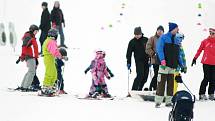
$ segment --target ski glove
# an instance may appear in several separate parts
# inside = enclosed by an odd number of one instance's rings
[[[114,74],[113,73],[109,73],[110,75],[110,77],[114,77]]]
[[[63,59],[66,61],[68,61],[68,57],[67,56],[63,56]]]
[[[191,67],[192,66],[195,64],[196,66],[196,59],[195,57],[192,61]]]
[[[131,69],[131,64],[127,64],[128,71],[129,70]]]
[[[20,57],[19,57],[16,62],[17,65],[20,61]]]
[[[177,75],[175,78],[176,82],[179,83],[183,83],[183,81],[181,75]]]
[[[183,67],[182,69],[181,67],[181,72],[186,73],[187,71],[187,67]]]
[[[166,61],[164,60],[162,60],[161,63],[162,66],[166,66]]]
[[[109,81],[111,77],[109,76],[107,78]]]

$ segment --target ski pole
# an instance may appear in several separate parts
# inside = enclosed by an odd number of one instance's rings
[[[129,78],[131,73],[131,69],[129,69],[128,72],[128,85],[127,89],[128,95],[125,97],[131,97],[130,93],[129,92],[129,83],[130,79]]]
[[[62,76],[61,80],[58,80],[58,84],[56,85],[58,85],[58,89],[57,92],[59,93],[60,90],[63,82],[63,78],[65,66],[65,62],[64,65],[62,69],[61,76]]]

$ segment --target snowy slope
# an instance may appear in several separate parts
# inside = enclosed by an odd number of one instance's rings
[[[98,48],[104,49],[107,53],[106,60],[108,66],[113,72],[115,76],[113,79],[107,81],[110,93],[119,97],[124,97],[127,93],[127,73],[125,56],[128,42],[133,36],[133,29],[137,26],[141,26],[144,34],[148,37],[152,36],[155,32],[156,27],[163,24],[166,32],[168,29],[167,22],[172,21],[178,24],[181,32],[185,34],[184,46],[188,65],[190,65],[193,57],[199,45],[201,40],[207,37],[208,33],[203,31],[204,28],[215,27],[215,21],[214,23],[215,14],[213,14],[215,1],[211,0],[198,0],[194,1],[190,0],[136,0],[93,0],[89,1],[85,0],[65,0],[60,2],[65,16],[66,26],[64,30],[66,39],[65,41],[68,46],[69,61],[66,62],[64,75],[65,81],[65,89],[69,94],[61,97],[47,98],[34,96],[34,94],[15,92],[9,92],[5,90],[9,87],[16,87],[21,84],[22,78],[27,70],[24,63],[14,64],[20,53],[21,40],[18,39],[16,51],[14,53],[8,42],[6,46],[0,46],[0,73],[1,77],[0,82],[0,121],[60,121],[58,120],[67,121],[75,120],[82,121],[136,121],[167,121],[168,114],[171,109],[166,107],[159,109],[154,109],[154,103],[141,101],[136,99],[132,99],[108,101],[91,101],[79,100],[74,97],[75,94],[87,94],[91,81],[91,77],[89,73],[85,76],[84,71],[94,57],[94,50]],[[21,38],[23,34],[28,28],[31,23],[39,24],[40,20],[40,16],[42,11],[40,5],[43,0],[21,0],[17,1],[11,0],[0,0],[0,22],[4,23],[6,27],[6,33],[8,37],[8,22],[11,21],[15,24],[17,34],[17,38]],[[183,76],[185,82],[194,94],[198,95],[198,91],[200,83],[203,77],[202,70],[202,66],[199,58],[195,67],[188,66],[188,73]],[[213,121],[213,116],[207,113],[214,111],[215,103],[210,101],[206,102],[196,102],[194,110],[194,121]],[[43,58],[40,58],[37,73],[42,84],[44,72]],[[135,66],[132,62],[132,73],[130,76],[130,84],[132,84],[135,76]],[[53,5],[53,0],[49,1],[49,10],[51,10]],[[202,9],[198,9],[197,5],[200,1],[202,4]],[[179,89],[184,89],[184,85],[179,85]],[[197,17],[198,13],[202,13],[202,17]],[[202,23],[202,26],[196,26],[198,22]],[[121,8],[123,3],[125,3],[125,9]],[[119,15],[123,12],[123,16]],[[113,27],[109,27],[110,23]],[[100,29],[104,26],[104,30]],[[40,38],[38,33],[37,38]],[[149,81],[146,85],[148,87]]]

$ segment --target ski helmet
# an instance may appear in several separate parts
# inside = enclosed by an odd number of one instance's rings
[[[63,56],[67,56],[67,52],[65,48],[64,47],[60,47],[59,50],[60,54]]]
[[[38,26],[33,24],[33,25],[30,26],[29,29],[30,32],[35,32],[33,31],[37,30],[39,31],[39,27]]]
[[[48,37],[54,37],[56,40],[58,36],[58,30],[53,28],[51,28],[48,32]]]
[[[101,54],[103,58],[104,58],[106,54],[105,51],[104,51],[100,49],[99,49],[95,51],[96,53],[96,57],[100,57]]]

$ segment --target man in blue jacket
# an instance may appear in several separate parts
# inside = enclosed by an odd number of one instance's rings
[[[172,106],[171,101],[171,99],[173,95],[174,79],[174,74],[176,69],[180,64],[180,67],[184,67],[182,61],[182,59],[180,55],[180,45],[179,47],[180,42],[179,41],[175,36],[178,32],[179,31],[178,26],[176,23],[169,23],[169,29],[168,33],[165,34],[160,37],[157,43],[156,48],[158,57],[160,61],[160,64],[158,73],[158,85],[155,98],[155,103],[156,103],[155,107],[160,107],[164,97],[165,85],[167,81],[167,95],[165,99],[166,106]]]

